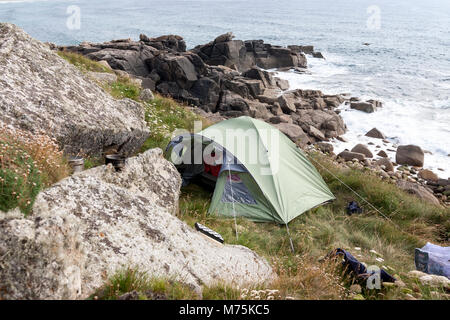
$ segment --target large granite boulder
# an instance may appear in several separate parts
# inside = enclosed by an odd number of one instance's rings
[[[365,155],[367,159],[368,158],[372,158],[373,156],[372,152],[369,149],[366,145],[362,144],[357,144],[356,146],[351,149],[351,152],[361,153]]]
[[[366,136],[379,139],[386,139],[385,135],[380,131],[376,128],[373,128],[364,135]]]
[[[0,288],[0,299],[84,299],[104,284],[109,276],[128,267],[133,267],[150,275],[173,278],[189,285],[200,293],[202,285],[212,285],[219,282],[231,285],[245,286],[274,280],[275,275],[267,261],[245,247],[236,245],[224,245],[207,238],[194,230],[174,216],[177,206],[181,179],[175,167],[163,158],[161,149],[153,149],[134,158],[129,158],[123,171],[117,173],[110,165],[94,168],[72,176],[60,182],[39,194],[30,217],[25,218],[9,214],[0,216]]]
[[[423,167],[424,163],[424,153],[422,149],[418,146],[414,145],[402,145],[397,148],[396,155],[396,163],[403,165],[408,165],[420,167]]]
[[[36,132],[43,131],[57,140],[66,154],[76,154],[81,151],[87,154],[99,154],[108,149],[113,148],[122,153],[129,154],[138,150],[149,134],[144,118],[144,111],[141,105],[129,99],[115,100],[87,76],[61,58],[46,45],[33,39],[19,28],[11,24],[1,23],[0,28],[0,124]]]

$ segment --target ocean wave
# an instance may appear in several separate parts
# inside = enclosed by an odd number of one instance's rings
[[[434,170],[437,174],[446,178],[450,175],[450,139],[447,139],[450,135],[450,98],[435,99],[432,94],[437,90],[430,90],[436,87],[436,83],[432,83],[429,89],[425,90],[420,89],[423,83],[430,80],[415,77],[408,88],[398,85],[400,75],[395,75],[383,82],[378,80],[380,75],[367,73],[358,74],[353,72],[353,66],[345,64],[345,58],[328,54],[326,60],[312,58],[308,58],[309,73],[301,74],[293,72],[278,72],[277,76],[289,81],[291,89],[319,89],[325,93],[334,94],[346,92],[359,97],[363,100],[376,99],[383,102],[383,107],[376,112],[370,114],[351,109],[347,106],[341,106],[341,115],[348,128],[347,133],[343,136],[349,141],[345,143],[338,141],[333,142],[337,152],[353,148],[358,142],[367,144],[372,140],[364,136],[369,130],[375,127],[382,131],[391,142],[391,146],[382,146],[386,152],[392,145],[415,144],[428,151],[425,158],[425,167]],[[393,162],[396,154],[387,152]],[[376,155],[379,150],[371,146]],[[415,96],[409,93],[416,92]]]

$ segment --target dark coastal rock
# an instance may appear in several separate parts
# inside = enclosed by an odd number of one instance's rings
[[[430,170],[426,169],[419,171],[418,176],[419,177],[425,180],[436,181],[440,180],[439,179],[439,178],[435,173]]]
[[[284,112],[288,114],[296,111],[296,109],[295,105],[291,99],[286,98],[286,96],[284,95],[280,95],[277,101],[283,111]]]
[[[400,164],[401,165],[408,165],[420,167],[423,167],[424,161],[424,153],[422,149],[418,146],[412,145],[402,145],[397,148],[396,155],[396,163]]]
[[[278,123],[280,124],[275,124],[274,127],[275,127],[285,134],[292,140],[297,144],[302,147],[304,147],[308,144],[310,143],[310,139],[306,133],[298,126],[293,124],[287,123]]]
[[[376,107],[372,104],[368,102],[353,102],[350,104],[350,108],[353,109],[354,109],[368,113],[372,113],[376,111]]]
[[[274,124],[285,123],[292,123],[293,120],[292,119],[289,115],[283,114],[284,115],[274,116],[269,119],[269,122]]]
[[[187,56],[171,54],[169,53],[167,54],[160,54],[152,58],[147,60],[147,64],[151,69],[156,71],[161,80],[165,82],[176,82],[180,88],[185,89],[190,89],[198,79],[198,71],[192,62]],[[201,69],[204,66],[200,66]]]
[[[365,155],[361,153],[352,152],[348,151],[344,151],[340,153],[339,152],[338,156],[346,161],[351,161],[355,159],[361,161],[365,160]]]
[[[332,144],[324,142],[319,142],[316,144],[319,149],[320,150],[324,153],[332,154],[334,150],[334,148]]]
[[[326,95],[318,90],[288,90],[290,85],[287,81],[275,77],[269,72],[260,68],[306,68],[306,59],[303,53],[314,53],[312,46],[292,46],[285,48],[268,44],[261,40],[242,41],[233,39],[231,32],[217,37],[214,41],[185,52],[185,43],[180,36],[165,36],[157,38],[149,38],[144,35],[140,35],[140,41],[133,41],[129,39],[112,41],[101,44],[83,43],[78,46],[59,48],[82,54],[97,61],[104,61],[123,77],[128,73],[141,80],[142,86],[198,107],[209,113],[217,113],[226,118],[248,115],[275,123],[289,123],[289,136],[295,141],[298,136],[307,135],[309,141],[323,141],[344,134],[347,129],[342,119],[333,109],[347,100],[342,95]],[[282,115],[287,116],[282,118],[273,118]],[[293,126],[297,127],[294,133]]]
[[[388,158],[388,157],[387,153],[383,150],[381,150],[376,154],[379,156],[383,158]]]
[[[168,49],[179,52],[186,52],[186,44],[184,40],[181,36],[175,35],[165,35],[155,38],[150,38],[143,34],[140,34],[140,41],[144,42],[145,44],[153,47],[159,50],[163,50]]]
[[[316,58],[325,59],[325,58],[321,52],[313,52],[312,55],[315,59]]]
[[[387,158],[383,158],[376,161],[375,164],[381,167],[382,166],[383,166],[385,171],[388,172],[394,172],[394,167],[391,161]]]
[[[367,158],[372,158],[373,156],[372,152],[366,146],[362,144],[357,144],[352,150],[351,148],[351,152],[355,152],[364,154]]]
[[[262,40],[251,40],[247,41],[235,40],[231,33],[227,33],[218,37],[213,41],[207,44],[195,47],[192,51],[196,53],[209,65],[223,65],[234,69],[243,72],[256,65],[265,69],[291,67],[306,67],[306,57],[300,52],[294,51],[288,48],[284,48],[267,44]]]
[[[376,128],[373,128],[368,132],[364,135],[366,136],[374,138],[383,139],[387,138],[385,136],[385,135]]]
[[[314,51],[314,46],[310,45],[300,46],[302,45],[289,45],[288,47],[291,51],[299,53],[310,54],[312,54]]]
[[[149,70],[146,64],[146,60],[152,58],[158,49],[141,42],[136,42],[126,39],[127,40],[112,41],[101,44],[96,44],[85,42],[77,46],[60,47],[60,50],[64,50],[81,54],[95,61],[105,61],[109,64],[111,68],[125,71],[136,76],[148,76]]]
[[[311,126],[308,127],[308,131],[309,135],[313,137],[317,140],[319,141],[323,141],[327,139],[326,138],[324,134],[318,129],[311,125]]]

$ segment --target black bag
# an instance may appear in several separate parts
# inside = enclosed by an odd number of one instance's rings
[[[356,201],[351,201],[347,206],[347,214],[350,215],[357,213],[362,213],[362,209],[358,204]]]

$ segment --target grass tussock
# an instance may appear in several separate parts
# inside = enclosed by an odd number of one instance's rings
[[[199,129],[203,129],[211,124],[206,120],[189,110],[188,107],[177,102],[171,98],[155,94],[155,99],[144,104],[145,108],[145,118],[150,130],[150,136],[141,148],[142,151],[157,147],[164,150],[167,145],[174,136],[183,132],[194,132],[195,122],[196,121],[200,122]]]
[[[133,268],[128,268],[119,271],[110,278],[104,287],[99,290],[90,298],[102,300],[116,300],[127,293],[136,292],[134,299],[144,300],[165,299],[177,300],[186,299],[196,299],[198,297],[194,290],[180,282],[174,281],[170,279],[158,277],[152,277],[143,272]]]
[[[94,72],[115,73],[111,69],[95,61],[85,57],[83,55],[71,52],[65,51],[58,51],[57,53],[59,56],[78,68],[84,73],[90,72]]]
[[[140,86],[134,81],[128,77],[119,76],[116,81],[111,84],[106,83],[102,85],[105,90],[111,94],[111,96],[117,99],[122,99],[127,98],[140,102],[139,98],[141,90]]]
[[[35,199],[40,190],[56,182],[69,175],[70,169],[62,152],[55,141],[43,134],[34,134],[19,130],[12,130],[4,128],[0,128],[0,211],[6,211],[18,207],[25,215],[30,212]]]

